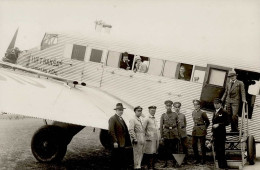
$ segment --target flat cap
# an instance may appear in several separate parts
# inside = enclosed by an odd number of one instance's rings
[[[179,108],[181,107],[181,103],[179,102],[175,102],[174,101],[173,106]]]
[[[154,106],[149,106],[148,109],[156,109],[158,107]]]
[[[140,110],[144,109],[140,106],[138,106],[134,108],[134,112],[137,110],[142,109]]]
[[[174,103],[170,100],[167,100],[163,103],[166,105],[172,105]]]
[[[215,98],[214,101],[215,105],[216,104],[222,103],[221,99],[217,98]]]
[[[195,98],[192,102],[194,103],[192,104],[196,103],[200,105],[201,103],[201,101],[196,99]]]

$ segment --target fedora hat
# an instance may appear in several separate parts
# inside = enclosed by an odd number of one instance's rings
[[[116,106],[117,107],[113,110],[118,110],[118,109],[122,110],[123,109],[127,109],[125,108],[124,108],[122,103],[117,103]]]
[[[237,76],[236,72],[235,71],[231,71],[228,73],[228,77]]]

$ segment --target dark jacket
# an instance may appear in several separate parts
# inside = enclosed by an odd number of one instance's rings
[[[129,63],[127,63],[121,60],[120,63],[120,68],[125,69],[126,71],[127,67],[130,67]]]
[[[196,111],[195,109],[192,113],[192,115],[194,123],[192,134],[192,136],[206,136],[207,134],[207,129],[210,123],[210,122],[207,116],[206,112],[204,112],[200,110]]]
[[[246,101],[246,97],[245,92],[244,83],[242,81],[236,80],[231,89],[231,82],[228,83],[226,87],[225,92],[221,100],[226,102],[229,103],[239,104],[241,100],[244,101]]]
[[[129,146],[131,145],[130,138],[129,134],[128,129],[123,119],[121,121],[119,117],[119,116],[115,114],[115,115],[110,118],[109,121],[109,133],[111,137],[111,142],[113,143],[117,142],[120,148],[121,147]]]
[[[219,125],[216,129],[212,128],[213,136],[214,139],[225,139],[226,137],[226,126],[230,125],[229,124],[229,121],[228,114],[222,107],[218,112],[217,114],[215,111],[212,119],[212,123],[213,125],[215,124],[219,124]]]

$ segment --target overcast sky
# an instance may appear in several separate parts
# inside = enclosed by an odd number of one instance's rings
[[[239,0],[180,0],[158,1],[128,1],[112,0],[106,1],[100,0],[90,1],[62,0],[58,1],[36,0],[0,0],[0,57],[3,56],[8,46],[17,27],[19,27],[19,31],[17,39],[16,46],[23,50],[31,48],[39,45],[45,32],[77,32],[83,34],[94,33],[94,20],[102,20],[113,26],[109,36],[114,36],[121,37],[125,39],[134,39],[151,44],[163,44],[163,45],[186,51],[191,51],[200,54],[222,56],[231,56],[250,57],[260,64],[260,1],[254,0],[241,1]]]

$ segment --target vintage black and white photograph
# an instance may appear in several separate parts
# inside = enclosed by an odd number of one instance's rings
[[[37,169],[78,170],[192,170],[242,169],[247,170],[260,169],[260,1],[256,0],[164,0],[160,1],[144,0],[0,0],[0,170],[33,170]]]

